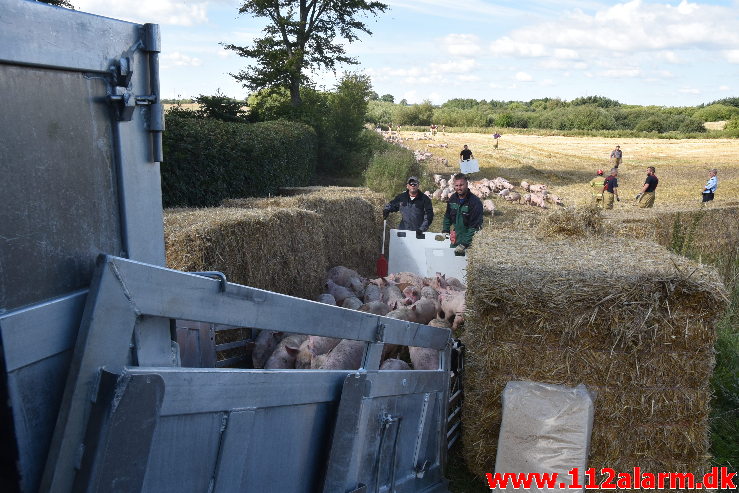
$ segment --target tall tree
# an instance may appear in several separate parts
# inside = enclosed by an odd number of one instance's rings
[[[249,14],[267,19],[268,23],[263,31],[265,36],[255,40],[251,46],[224,45],[225,49],[233,50],[243,57],[255,59],[257,63],[231,76],[251,90],[267,88],[284,87],[289,88],[292,106],[301,105],[300,87],[311,81],[306,71],[325,69],[335,70],[337,63],[355,64],[359,62],[348,56],[340,42],[343,38],[350,43],[357,40],[360,32],[371,34],[370,30],[359,18],[364,15],[376,15],[388,9],[387,5],[378,1],[356,0],[246,0],[239,10],[239,14]]]
[[[36,0],[42,3],[46,3],[52,5],[60,7],[62,7],[75,10],[73,5],[70,1],[66,0]]]

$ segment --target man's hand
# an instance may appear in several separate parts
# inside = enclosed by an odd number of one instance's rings
[[[456,256],[464,256],[465,254],[466,247],[462,244],[458,244],[454,251],[454,252]]]
[[[452,231],[450,234],[450,240],[452,244],[456,243],[456,231]]]
[[[418,239],[424,239],[425,237],[425,236],[422,230],[419,229],[415,232],[417,240]]]

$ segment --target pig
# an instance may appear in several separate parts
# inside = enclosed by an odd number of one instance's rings
[[[419,275],[409,272],[402,272],[394,275],[395,281],[400,284],[411,284],[416,286],[421,285],[423,281],[423,277]]]
[[[444,189],[443,190],[440,199],[443,202],[448,202],[451,194],[449,190],[446,188]]]
[[[421,298],[425,298],[430,299],[434,301],[438,301],[439,299],[439,294],[437,290],[430,286],[423,286],[421,290]]]
[[[318,296],[317,301],[321,303],[332,305],[336,305],[336,300],[333,295],[326,293],[325,293]]]
[[[433,192],[432,197],[433,200],[441,200],[442,191],[441,187]]]
[[[383,297],[382,301],[386,303],[390,309],[394,309],[398,305],[402,304],[405,297],[402,292],[397,286],[393,285],[387,285],[383,290]]]
[[[365,281],[359,277],[351,277],[349,283],[350,281],[350,288],[357,296],[361,298],[364,294],[365,285]]]
[[[356,310],[360,308],[363,304],[363,302],[359,300],[359,298],[352,296],[353,297],[349,297],[344,300],[341,306],[345,308],[350,308],[348,309]]]
[[[389,312],[385,315],[388,317],[411,322],[417,322],[416,313],[407,306],[401,306]]]
[[[547,190],[547,186],[542,184],[536,184],[534,185],[530,185],[529,190],[532,193],[539,193],[543,192]]]
[[[487,199],[483,201],[483,211],[493,215],[495,211],[495,206],[492,200],[488,199]]]
[[[365,342],[346,339],[342,339],[331,351],[325,354],[315,356],[311,363],[311,368],[316,369],[345,370],[356,370],[360,368],[363,360],[365,346]]]
[[[526,181],[522,181],[520,185],[523,190],[527,192],[530,191],[530,184],[527,182]]]
[[[530,196],[529,200],[529,204],[536,207],[540,207],[545,209],[549,207],[546,204],[546,200],[544,196],[540,194],[536,193],[529,194]]]
[[[336,283],[330,279],[326,282],[327,291],[335,298],[337,306],[342,304],[346,298],[354,297],[354,293],[349,289]]]
[[[265,330],[261,330],[256,338],[255,345],[252,352],[252,362],[254,368],[263,368],[265,363],[272,353],[284,335],[282,332]]]
[[[499,192],[498,193],[499,196],[504,197],[508,196],[511,192],[509,189],[504,189]]]
[[[456,291],[462,291],[466,290],[466,286],[458,279],[454,277],[450,277],[445,279],[448,287]]]
[[[452,328],[457,329],[464,322],[465,300],[465,294],[462,290],[455,292],[449,292],[441,296],[441,309],[439,312],[439,318],[442,318],[452,323]]]
[[[428,298],[421,298],[412,305],[411,308],[415,313],[415,321],[422,324],[426,324],[436,317],[436,314],[438,309],[437,302]]]
[[[427,189],[424,193],[424,195],[426,195],[430,200],[432,197],[432,192],[428,190]]]
[[[381,301],[372,301],[363,305],[358,309],[361,311],[367,312],[383,316],[387,315],[390,311],[389,307]]]
[[[384,360],[379,369],[382,370],[411,370],[410,366],[404,361],[398,359],[392,358]]]
[[[296,359],[296,369],[302,369],[311,368],[311,363],[314,357],[320,355],[327,353],[340,343],[342,339],[311,335],[302,343],[299,349],[299,353]]]
[[[307,339],[307,335],[292,334],[282,339],[264,365],[264,369],[286,369],[295,368],[296,360],[302,343]]]
[[[375,284],[371,283],[366,286],[364,293],[363,300],[366,304],[374,301],[382,301],[382,290]]]
[[[521,198],[521,194],[517,192],[510,192],[505,198],[505,200],[512,202],[516,202],[520,203]]]
[[[409,285],[403,289],[403,294],[405,298],[402,303],[406,305],[411,305],[420,299],[420,291],[415,285]]]
[[[433,174],[432,177],[434,182],[438,187],[440,183],[440,182],[443,178],[443,175],[437,174]]]
[[[560,206],[564,206],[562,199],[558,196],[554,194],[547,194],[546,197],[547,201],[553,204]]]
[[[434,289],[438,292],[442,291],[447,289],[448,287],[445,274],[440,274],[442,273],[437,272],[435,277],[424,281],[424,283],[428,285]]]
[[[342,266],[335,266],[328,270],[327,275],[327,279],[330,280],[339,285],[347,288],[351,287],[350,280],[355,277],[359,278],[359,274],[355,271],[346,267]]]
[[[439,367],[439,351],[431,348],[417,347],[409,346],[410,359],[414,370],[437,370]]]

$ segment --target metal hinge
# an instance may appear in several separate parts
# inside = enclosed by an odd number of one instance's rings
[[[160,33],[158,24],[145,24],[143,28],[142,40],[130,49],[113,64],[110,69],[113,79],[114,88],[109,96],[109,101],[115,106],[117,121],[131,121],[135,110],[136,106],[148,106],[147,128],[152,135],[153,152],[152,161],[159,162],[163,160],[162,145],[162,133],[165,127],[163,106],[160,101],[159,72]],[[139,48],[147,54],[149,69],[149,79],[148,84],[151,90],[151,94],[135,95],[130,89],[133,72],[131,54]]]

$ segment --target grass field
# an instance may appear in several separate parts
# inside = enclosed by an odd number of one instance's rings
[[[423,149],[448,160],[455,167],[463,144],[468,145],[480,163],[481,170],[472,179],[503,177],[518,185],[522,179],[532,183],[545,183],[552,192],[561,196],[567,205],[586,204],[591,199],[588,183],[594,176],[597,169],[610,170],[609,155],[615,145],[620,145],[624,156],[623,163],[619,168],[619,186],[623,201],[617,207],[633,207],[633,198],[643,185],[647,166],[654,166],[660,180],[655,208],[671,205],[699,204],[701,191],[708,177],[707,169],[718,168],[719,188],[716,194],[715,205],[739,201],[739,140],[725,139],[656,140],[644,139],[612,139],[593,137],[574,137],[540,136],[508,134],[499,139],[499,149],[494,149],[495,140],[490,135],[450,133],[436,136],[434,140],[412,140],[424,134],[416,132],[403,132],[402,136],[409,139],[403,143],[414,149]],[[459,168],[437,164],[431,164],[429,172],[451,174]],[[448,144],[449,148],[427,147],[441,143]]]

